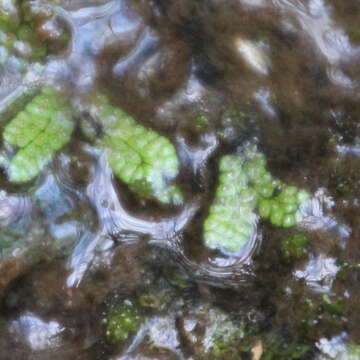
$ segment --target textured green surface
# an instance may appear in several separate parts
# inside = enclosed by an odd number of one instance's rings
[[[11,61],[11,56],[23,61],[37,61],[42,59],[47,53],[47,45],[37,37],[31,23],[21,20],[22,24],[19,25],[19,17],[16,6],[14,11],[11,16],[15,19],[10,18],[6,21],[0,21],[0,45],[1,49],[0,64],[6,64],[5,61],[9,62],[9,58]],[[7,57],[4,56],[4,49],[7,49]],[[1,4],[0,6],[0,15],[1,13]]]
[[[46,56],[49,49],[52,51],[59,48],[63,48],[69,40],[69,34],[65,27],[57,21],[54,21],[54,6],[58,1],[50,1],[34,0],[28,1],[0,0],[0,64],[7,68],[13,68],[15,60],[26,65],[35,61],[42,61]]]
[[[274,226],[290,227],[295,225],[302,219],[298,208],[309,200],[309,195],[305,190],[300,190],[293,186],[288,186],[273,178],[266,168],[266,159],[262,153],[254,152],[244,166],[244,170],[248,178],[249,186],[254,189],[257,195],[257,206],[258,212],[261,218],[268,219]]]
[[[283,254],[285,258],[292,259],[299,259],[307,255],[307,247],[309,243],[309,239],[307,235],[304,233],[300,233],[300,232],[291,235],[285,239],[281,242],[281,246],[282,254]]]
[[[306,359],[308,354],[309,350],[311,350],[309,346],[304,344],[298,343],[284,338],[280,336],[276,336],[270,333],[264,345],[264,351],[262,355],[261,360],[280,360],[278,359],[295,360]]]
[[[256,215],[254,211],[256,200],[256,195],[254,191],[248,187],[248,180],[242,166],[241,159],[234,155],[228,155],[221,158],[219,168],[220,172],[219,179],[219,185],[216,191],[215,198],[209,210],[209,215],[204,224],[204,239],[207,246],[211,248],[219,248],[228,252],[239,252],[245,243],[249,240],[255,229],[256,219]]]
[[[231,360],[236,359],[241,359],[241,352],[245,347],[241,341],[244,336],[245,331],[245,327],[243,323],[233,321],[225,315],[221,316],[221,313],[219,313],[218,318],[216,322],[214,327],[214,331],[211,338],[211,355],[216,359],[227,359]]]
[[[142,319],[137,310],[130,302],[126,302],[111,309],[106,320],[105,321],[107,326],[106,329],[106,335],[109,341],[114,343],[126,340],[131,333],[135,333],[139,328],[141,324]]]
[[[40,95],[36,96],[20,113],[7,124],[3,133],[4,142],[19,148],[17,152],[10,162],[8,172],[10,181],[17,182],[26,182],[36,177],[43,168],[52,158],[55,152],[63,147],[70,139],[73,128],[73,124],[70,111],[59,95],[50,88],[45,88]]]
[[[97,100],[96,114],[102,123],[105,133],[102,143],[106,150],[109,163],[116,176],[125,183],[129,185],[132,190],[144,197],[154,196],[160,201],[166,203],[173,203],[177,204],[182,202],[182,196],[180,190],[170,181],[177,176],[179,164],[175,148],[169,140],[152,130],[150,130],[136,123],[132,117],[123,111],[111,105],[106,98],[99,96]]]
[[[219,184],[216,190],[214,201],[209,210],[209,215],[204,224],[204,239],[207,246],[211,248],[218,249],[233,253],[239,252],[250,239],[255,230],[256,220],[255,207],[259,216],[264,219],[268,219],[273,226],[290,227],[295,225],[302,219],[298,208],[309,200],[308,193],[293,186],[287,186],[275,179],[266,169],[266,160],[263,154],[256,151],[248,151],[244,161],[242,157],[235,155],[226,155],[220,159],[219,168]]]

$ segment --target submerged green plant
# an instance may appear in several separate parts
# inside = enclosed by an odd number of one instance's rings
[[[0,0],[0,64],[4,65],[6,60],[8,63],[13,57],[24,62],[34,60],[40,60],[47,54],[47,47],[45,43],[39,39],[34,30],[32,22],[22,18],[16,2],[9,0]]]
[[[232,321],[228,320],[222,320],[224,321],[219,321],[216,325],[214,333],[212,335],[211,351],[211,355],[216,359],[220,358],[223,359],[239,359],[241,352],[248,350],[242,342],[242,340],[245,334],[245,326],[243,323],[237,324]]]
[[[287,259],[299,259],[307,255],[307,245],[309,244],[309,240],[308,236],[304,233],[299,232],[291,235],[283,240],[281,243],[281,249],[283,256]]]
[[[182,202],[182,195],[177,186],[170,182],[178,175],[179,164],[175,148],[167,138],[161,136],[154,131],[137,124],[131,116],[120,109],[112,106],[106,98],[102,96],[98,96],[95,114],[101,121],[105,135],[100,144],[105,148],[109,163],[115,174],[119,179],[128,185],[135,192],[145,197],[153,196],[163,203],[173,203],[177,204]]]
[[[201,131],[205,129],[209,125],[209,121],[207,116],[203,114],[198,114],[192,118],[192,123],[196,131]]]
[[[48,1],[36,0],[28,1],[6,0],[0,0],[0,65],[14,74],[22,71],[26,71],[28,66],[33,62],[41,62],[47,54],[48,50],[52,51],[63,48],[69,42],[69,33],[65,26],[60,23],[55,13],[54,7],[58,1]]]
[[[273,178],[271,174],[266,169],[266,160],[263,154],[257,152],[244,164],[244,169],[248,178],[249,184],[256,192],[257,196],[257,204],[258,212],[261,218],[269,219],[271,223],[276,226],[289,227],[293,226],[302,219],[299,209],[301,205],[305,204],[309,199],[309,195],[306,191],[297,189],[295,186],[288,186],[283,184],[278,180]]]
[[[106,325],[106,335],[109,341],[114,343],[126,340],[130,334],[136,332],[140,327],[142,319],[138,312],[136,307],[130,302],[124,302],[123,304],[113,307],[110,311],[105,321]]]
[[[70,139],[73,129],[73,125],[71,113],[66,101],[62,100],[58,93],[48,86],[42,90],[41,94],[37,96],[14,118],[7,124],[3,133],[3,137],[5,144],[12,145],[19,149],[15,155],[10,161],[8,168],[8,173],[10,181],[15,182],[25,182],[30,180],[37,176],[43,168],[52,158],[55,152],[61,149]]]
[[[245,160],[236,155],[226,155],[220,159],[219,168],[219,184],[216,190],[214,201],[209,210],[209,215],[204,224],[204,239],[207,246],[211,248],[218,248],[233,253],[239,252],[250,239],[255,230],[256,220],[255,207],[261,218],[269,219],[272,225],[286,227],[293,226],[302,219],[299,208],[308,201],[309,197],[308,193],[293,186],[285,186],[278,180],[274,179],[266,169],[266,160],[263,154],[249,150]]]
[[[324,294],[323,297],[323,302],[325,310],[331,315],[336,316],[340,316],[343,314],[344,310],[344,299],[340,296],[329,296],[328,294]]]
[[[248,241],[254,232],[257,218],[254,210],[256,202],[256,192],[248,186],[248,180],[243,168],[241,159],[234,155],[228,155],[220,158],[219,171],[219,184],[216,190],[215,197],[209,211],[209,215],[205,221],[204,226],[204,239],[207,246],[211,248],[219,248],[228,252],[239,252]]]
[[[310,346],[305,344],[297,343],[296,341],[290,342],[283,338],[279,336],[274,337],[271,333],[270,336],[267,340],[264,347],[264,352],[260,360],[289,360],[304,359],[306,355],[310,350]]]

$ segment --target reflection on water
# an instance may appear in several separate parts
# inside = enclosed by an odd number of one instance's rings
[[[336,264],[336,259],[332,258],[324,258],[321,254],[318,258],[314,258],[309,260],[309,262],[303,270],[299,269],[295,271],[294,276],[299,279],[304,279],[308,285],[312,287],[317,291],[325,293],[331,292],[332,283],[339,269],[339,268]]]
[[[60,344],[60,340],[59,336],[64,330],[57,321],[53,321],[45,322],[41,319],[37,317],[30,313],[26,313],[18,318],[18,319],[13,321],[10,325],[10,331],[15,333],[17,336],[21,336],[29,345],[34,351],[44,350],[58,347]]]
[[[11,42],[5,36],[9,29],[0,24],[0,121],[2,127],[46,84],[53,84],[70,102],[76,126],[72,139],[34,181],[22,185],[11,183],[5,174],[16,149],[2,140],[0,156],[0,284],[1,305],[0,327],[7,360],[20,358],[43,359],[47,351],[78,359],[135,359],[250,358],[260,347],[268,359],[337,359],[354,356],[354,346],[360,343],[360,331],[355,313],[358,305],[359,223],[359,70],[360,46],[358,24],[360,8],[354,0],[341,5],[331,0],[213,1],[199,3],[188,0],[175,1],[60,1],[32,0],[37,34],[51,40],[56,32],[67,34],[63,39],[66,46],[48,46],[48,53],[41,61],[16,63]],[[269,171],[275,178],[309,192],[311,200],[300,208],[301,220],[294,228],[277,228],[263,218],[257,225],[257,229],[237,256],[207,248],[203,240],[203,224],[209,212],[219,180],[218,161],[224,154],[239,154],[248,143],[257,145],[267,158]],[[93,95],[100,92],[108,96],[112,104],[125,110],[144,126],[169,139],[175,147],[180,166],[176,182],[185,197],[182,205],[164,205],[153,199],[145,199],[116,178],[98,144],[103,131],[101,121],[91,111]],[[153,289],[159,294],[170,292],[171,298],[155,306],[141,305],[146,319],[137,333],[119,346],[106,341],[104,318],[108,307],[129,298],[137,299]],[[236,339],[240,353],[219,355],[235,339],[222,330],[216,336],[224,341],[220,344],[205,338],[219,318],[208,311],[208,305],[223,307],[227,323],[247,324]],[[306,249],[288,249],[284,256],[284,243],[300,232],[310,239]],[[20,354],[11,350],[12,340],[19,344]],[[293,341],[301,355],[289,354]],[[24,6],[19,8],[20,19],[27,19]],[[0,3],[0,18],[7,12]],[[236,110],[236,119],[228,114]]]

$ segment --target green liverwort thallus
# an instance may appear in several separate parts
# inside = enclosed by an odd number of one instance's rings
[[[228,155],[220,158],[219,169],[219,184],[216,191],[214,200],[209,210],[209,215],[205,221],[204,226],[204,237],[206,245],[212,248],[219,248],[228,252],[238,252],[248,241],[254,232],[257,218],[254,210],[256,202],[256,193],[248,185],[248,180],[242,166],[242,161],[238,156],[232,155]]]
[[[293,186],[286,186],[272,176],[266,169],[266,160],[263,154],[249,150],[244,161],[242,157],[235,155],[226,155],[221,158],[219,164],[219,183],[215,195],[215,199],[209,210],[209,214],[204,224],[204,240],[208,247],[232,253],[238,253],[243,247],[255,234],[257,219],[255,208],[260,218],[268,219],[273,226],[290,227],[296,225],[302,218],[299,208],[309,200],[308,193]]]
[[[3,138],[5,143],[16,147],[18,150],[15,155],[10,161],[8,169],[8,173],[10,181],[17,182],[25,182],[31,180],[39,174],[44,167],[52,158],[56,151],[60,150],[70,139],[73,129],[72,115],[66,101],[63,101],[61,96],[50,87],[45,87],[39,95],[32,99],[20,113],[7,124],[3,133]]]
[[[122,110],[111,105],[109,101],[103,96],[99,95],[94,104],[92,111],[95,116],[101,121],[105,135],[100,144],[105,148],[109,163],[115,174],[120,180],[129,185],[132,190],[142,196],[147,197],[153,196],[161,202],[178,204],[182,202],[182,195],[180,189],[171,181],[178,175],[179,163],[175,148],[167,138],[161,136],[156,132],[137,124],[133,117]]]

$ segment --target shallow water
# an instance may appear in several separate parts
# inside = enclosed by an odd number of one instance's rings
[[[20,23],[26,23],[27,11],[35,14],[30,26],[47,46],[47,55],[35,60],[17,48],[14,55],[27,61],[21,65],[16,58],[0,59],[0,112],[2,129],[40,90],[44,83],[53,85],[69,103],[75,127],[70,140],[33,180],[20,184],[12,181],[7,162],[17,150],[2,137],[0,187],[0,329],[1,359],[200,359],[360,359],[359,294],[358,284],[360,256],[359,191],[360,150],[359,115],[360,7],[357,2],[274,0],[181,1],[69,0],[31,0],[17,3]],[[226,154],[242,155],[252,145],[265,155],[269,172],[283,182],[309,192],[312,200],[302,208],[303,220],[291,228],[277,227],[257,215],[253,225],[256,230],[242,249],[235,254],[207,247],[204,241],[204,223],[216,198],[219,159]],[[169,205],[141,195],[116,176],[101,143],[105,131],[94,96],[100,92],[108,97],[113,105],[129,113],[140,124],[169,139],[175,147],[180,170],[174,181],[181,190],[184,202]],[[109,312],[122,304],[139,312],[142,323],[123,340],[113,341],[109,336]],[[287,239],[299,234],[306,235],[308,242],[300,256],[289,256],[284,249]],[[230,114],[234,110],[241,114],[235,120]]]

